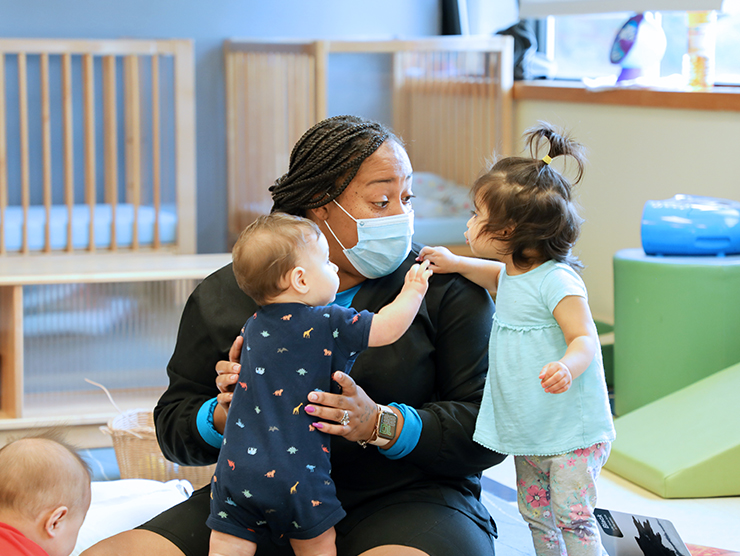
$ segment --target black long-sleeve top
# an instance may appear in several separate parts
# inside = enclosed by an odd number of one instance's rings
[[[488,365],[488,344],[494,308],[489,293],[458,275],[434,275],[418,314],[408,331],[393,345],[368,349],[359,356],[350,374],[376,404],[403,403],[416,409],[423,423],[419,442],[409,455],[394,461],[383,456],[376,447],[365,449],[340,437],[332,437],[332,474],[339,498],[348,514],[345,525],[350,526],[379,507],[405,501],[427,501],[459,509],[492,533],[495,529],[486,510],[480,502],[480,473],[506,457],[481,446],[472,440]],[[190,296],[183,311],[175,349],[167,369],[170,383],[154,410],[157,438],[166,458],[184,465],[204,465],[216,462],[219,450],[204,442],[197,429],[196,418],[200,406],[217,395],[215,362],[227,359],[229,349],[248,316],[256,310],[256,304],[238,288],[230,264],[207,277]],[[416,244],[402,266],[389,276],[363,282],[351,305],[356,309],[377,312],[400,292],[406,272],[414,262],[420,248]]]

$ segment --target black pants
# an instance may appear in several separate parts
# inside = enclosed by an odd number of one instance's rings
[[[432,503],[409,502],[391,505],[378,511],[361,521],[344,535],[337,532],[337,556],[355,556],[376,546],[391,545],[402,545],[416,548],[432,556],[494,556],[494,539],[471,519],[457,510]],[[210,530],[205,523],[210,511],[210,487],[206,486],[194,492],[189,499],[171,508],[139,527],[156,533],[170,540],[187,556],[208,556]],[[259,545],[255,556],[294,556],[290,546],[280,546],[270,543]]]

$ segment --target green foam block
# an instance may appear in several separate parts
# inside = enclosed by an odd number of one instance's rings
[[[661,398],[740,361],[740,256],[716,257],[662,257],[648,256],[640,249],[626,249],[616,253],[613,260],[615,297],[614,384],[615,413],[620,416]]]
[[[740,495],[740,404],[737,399],[740,388],[740,362],[658,400],[614,420],[617,436],[605,468],[664,498],[689,498]]]

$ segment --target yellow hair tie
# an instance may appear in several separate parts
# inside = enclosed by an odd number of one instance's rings
[[[546,162],[544,163],[548,165],[552,162],[552,158],[548,155],[547,155],[541,159],[543,160],[541,161]]]

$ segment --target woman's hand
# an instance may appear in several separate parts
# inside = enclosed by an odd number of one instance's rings
[[[222,434],[225,427],[226,418],[233,396],[233,390],[238,380],[241,367],[239,363],[240,359],[243,342],[243,338],[240,334],[234,341],[229,351],[229,361],[218,361],[215,368],[217,373],[216,384],[220,393],[217,396],[218,405],[214,411],[214,427]]]
[[[305,411],[318,420],[312,424],[322,432],[338,436],[342,436],[351,441],[365,441],[371,437],[377,420],[377,405],[351,377],[344,373],[338,371],[334,373],[333,378],[342,388],[342,394],[333,394],[326,392],[311,392],[308,396],[310,404],[305,407]],[[349,419],[346,425],[340,424],[346,410]]]

